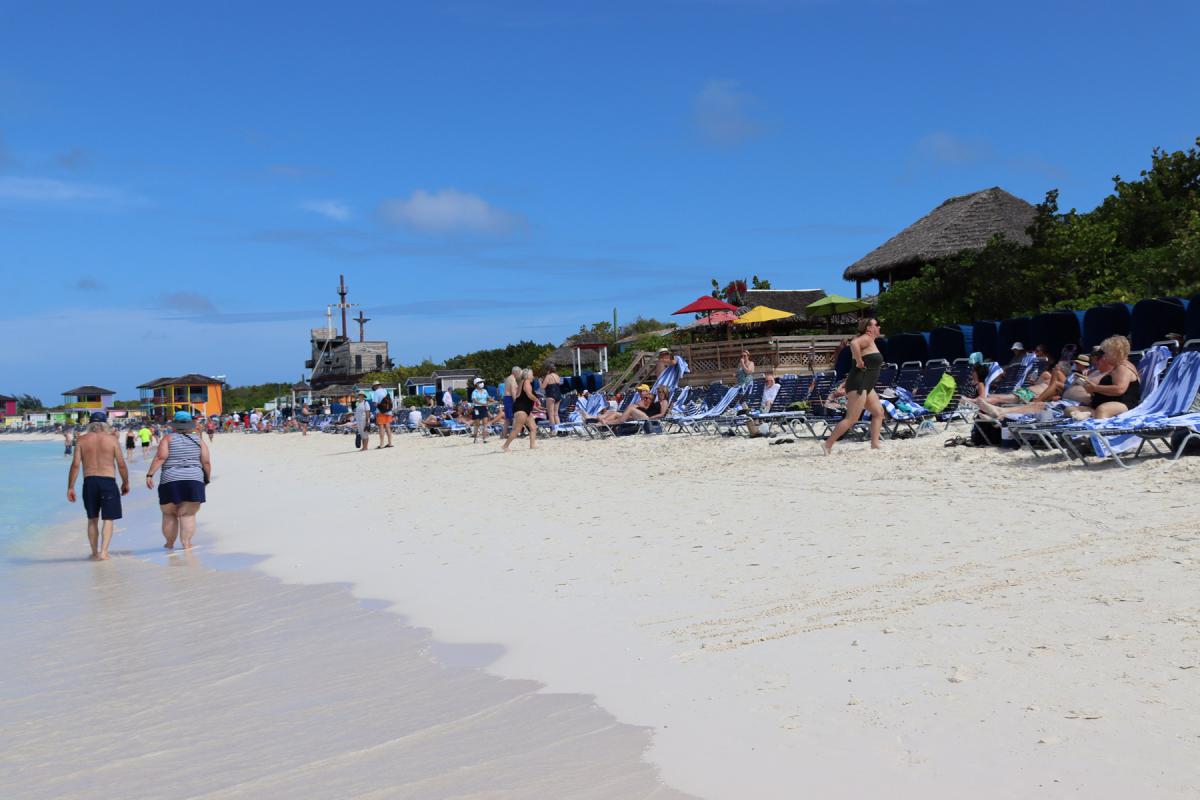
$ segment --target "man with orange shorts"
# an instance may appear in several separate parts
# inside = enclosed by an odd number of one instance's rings
[[[372,400],[376,409],[376,422],[378,426],[380,441],[377,449],[392,447],[392,433],[390,427],[392,420],[393,400],[378,380],[372,384],[373,391]]]

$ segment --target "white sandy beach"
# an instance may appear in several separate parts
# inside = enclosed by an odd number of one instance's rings
[[[355,595],[382,600],[442,641],[503,644],[506,653],[488,669],[502,676],[540,681],[551,692],[588,693],[621,721],[654,730],[648,756],[672,788],[709,798],[1030,796],[1193,797],[1200,793],[1200,632],[1198,460],[1145,460],[1128,471],[1036,462],[1027,454],[942,448],[943,435],[887,444],[880,455],[852,442],[824,460],[810,441],[770,448],[761,441],[663,436],[601,441],[555,440],[501,455],[496,445],[401,435],[392,450],[355,453],[349,436],[220,435],[213,447],[215,474],[197,541],[226,551],[269,555],[258,568],[289,583],[350,583]]]

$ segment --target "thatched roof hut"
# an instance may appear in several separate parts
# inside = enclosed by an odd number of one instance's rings
[[[746,291],[743,296],[746,306],[752,307],[763,306],[795,314],[798,318],[805,319],[807,306],[825,297],[826,293],[823,289],[795,290],[752,289]]]
[[[884,283],[913,276],[923,264],[936,259],[982,249],[993,236],[1000,235],[1013,242],[1026,245],[1031,242],[1027,230],[1037,213],[1034,206],[998,187],[948,199],[938,207],[844,270],[844,279],[858,283],[860,297],[862,283],[872,279],[879,280],[881,290]]]

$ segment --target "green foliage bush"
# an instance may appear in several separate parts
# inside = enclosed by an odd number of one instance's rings
[[[927,263],[915,278],[897,282],[878,299],[877,314],[888,332],[928,329],[937,325],[1025,315],[1056,309],[1082,309],[1112,301],[1129,302],[1159,296],[1190,296],[1200,291],[1200,136],[1195,147],[1171,153],[1154,149],[1151,166],[1132,182],[1114,177],[1114,192],[1091,212],[1058,212],[1058,190],[1048,191],[1029,230],[1033,241],[1027,248],[997,237],[980,251]]]

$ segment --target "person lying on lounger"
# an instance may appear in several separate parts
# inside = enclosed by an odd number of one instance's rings
[[[1071,416],[1077,419],[1093,418],[1106,419],[1133,409],[1141,402],[1140,374],[1128,359],[1131,347],[1129,339],[1116,334],[1100,343],[1101,357],[1097,366],[1105,374],[1097,380],[1086,378],[1081,385],[1092,395],[1089,402],[1071,410]]]
[[[652,394],[647,391],[640,391],[638,399],[632,403],[623,411],[618,411],[607,409],[601,411],[597,419],[601,423],[607,425],[614,425],[632,421],[642,421],[650,419],[649,412],[653,405]]]
[[[1055,362],[1046,345],[1039,344],[1035,349],[1036,356],[1046,362],[1047,366],[1038,376],[1032,385],[1025,387],[1016,387],[1012,393],[991,395],[987,393],[985,380],[976,379],[978,394],[972,401],[982,400],[993,407],[1024,405],[1037,402],[1042,403],[1057,399],[1061,396],[1066,377],[1059,364]]]

